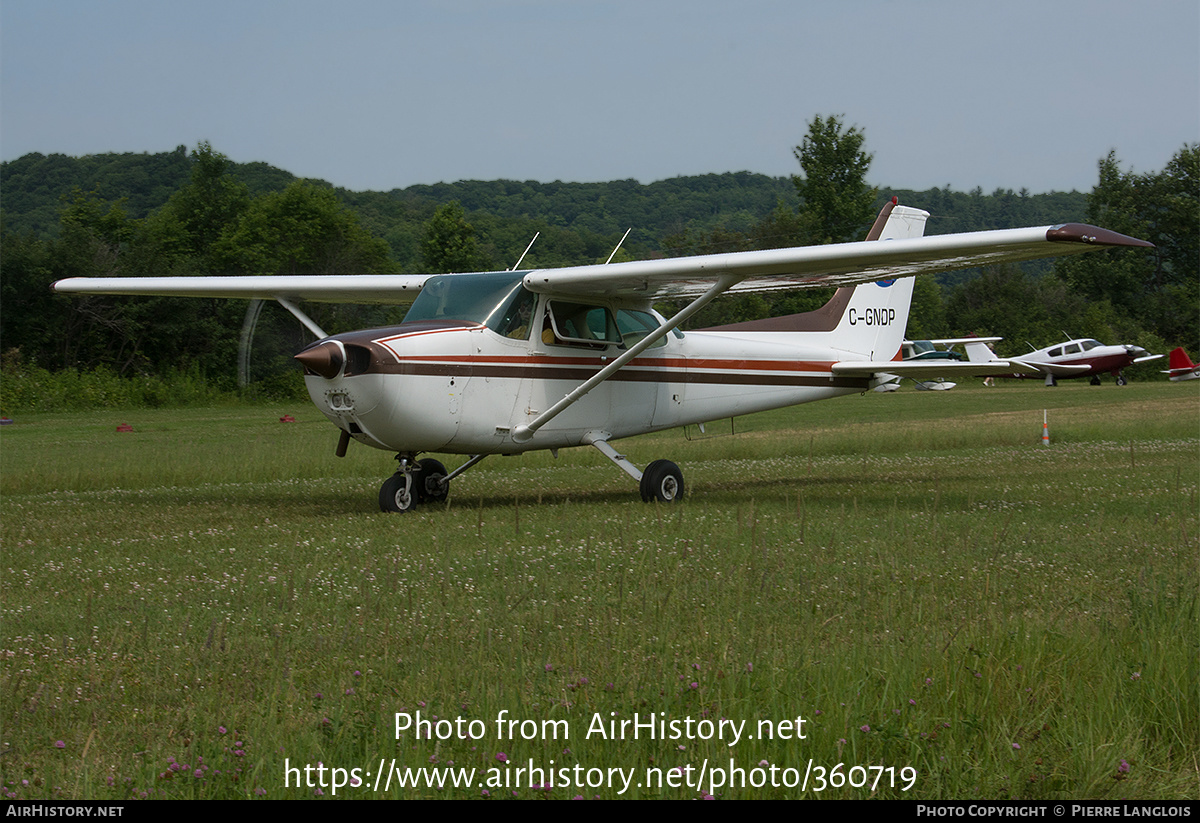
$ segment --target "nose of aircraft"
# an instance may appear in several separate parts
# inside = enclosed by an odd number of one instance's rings
[[[328,340],[307,348],[293,357],[298,361],[308,370],[327,379],[334,379],[343,370],[345,363],[345,354],[342,346],[338,341]]]

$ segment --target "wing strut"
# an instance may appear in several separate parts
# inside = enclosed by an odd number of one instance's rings
[[[622,354],[547,410],[528,423],[519,425],[513,429],[512,438],[516,443],[525,443],[531,440],[536,431],[614,374],[635,357],[660,340],[715,298],[745,278],[725,273],[707,291],[635,344]]]
[[[310,318],[293,303],[284,297],[276,295],[275,300],[291,313],[310,331],[315,334],[318,339],[322,339],[329,336]]]

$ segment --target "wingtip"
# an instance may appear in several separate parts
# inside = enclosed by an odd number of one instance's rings
[[[1109,230],[1086,224],[1074,223],[1054,225],[1048,229],[1046,235],[1047,240],[1057,242],[1073,242],[1100,246],[1155,248],[1154,244],[1147,241],[1125,235]]]

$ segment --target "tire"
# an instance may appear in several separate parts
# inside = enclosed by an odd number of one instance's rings
[[[640,489],[643,502],[676,502],[682,499],[684,492],[684,483],[681,471],[676,464],[667,460],[656,460],[647,466],[640,484]]]
[[[397,472],[387,479],[381,486],[379,497],[380,511],[392,513],[405,513],[415,509],[419,501],[415,493],[406,493],[405,477],[403,473]],[[420,476],[418,472],[413,478],[414,486],[419,482]]]
[[[448,495],[448,484],[438,484],[438,480],[445,477],[447,473],[445,466],[439,460],[427,458],[417,462],[418,472],[414,477],[414,484],[417,488],[419,502],[423,503],[427,502],[436,503],[445,501]]]

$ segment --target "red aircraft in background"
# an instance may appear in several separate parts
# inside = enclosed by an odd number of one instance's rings
[[[1162,373],[1170,375],[1169,379],[1174,382],[1196,379],[1200,379],[1200,365],[1193,363],[1190,358],[1181,346],[1169,352],[1169,369]]]

